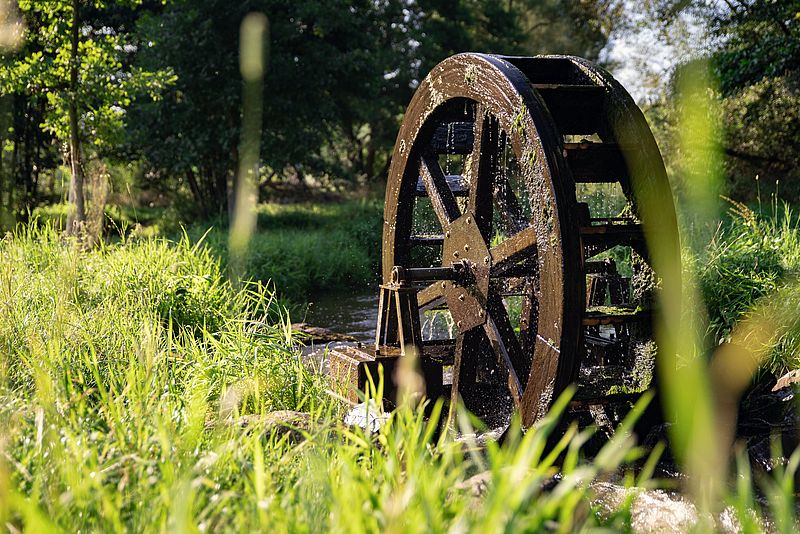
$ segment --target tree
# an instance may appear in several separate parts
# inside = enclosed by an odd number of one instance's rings
[[[576,55],[592,60],[597,60],[612,34],[624,20],[624,2],[619,0],[516,0],[522,21],[522,28],[525,36],[522,46],[527,54],[569,54]]]
[[[137,65],[149,71],[169,65],[178,77],[161,101],[139,100],[132,109],[128,141],[130,151],[150,164],[150,177],[161,182],[178,176],[176,187],[186,186],[204,213],[224,213],[237,160],[241,112],[241,83],[237,69],[238,31],[241,20],[251,9],[265,13],[270,20],[270,51],[264,89],[264,132],[261,151],[266,176],[316,174],[372,180],[385,175],[400,118],[418,82],[435,64],[455,52],[474,51],[501,53],[544,52],[556,36],[575,36],[582,52],[595,56],[607,37],[607,24],[589,20],[600,16],[601,7],[615,3],[604,0],[567,2],[567,9],[559,10],[556,2],[546,2],[546,8],[533,1],[499,2],[484,0],[353,1],[335,0],[257,0],[239,3],[215,0],[200,3],[178,0],[156,16],[145,17],[139,27],[141,40],[154,43],[137,56]],[[541,24],[533,37],[522,23],[534,11]]]
[[[721,146],[724,153],[724,167],[729,180],[730,192],[737,197],[745,200],[754,198],[758,191],[754,179],[757,175],[765,183],[783,182],[780,193],[789,200],[800,200],[800,125],[797,111],[800,107],[800,1],[796,0],[692,0],[650,0],[651,13],[661,21],[666,30],[681,16],[689,15],[705,27],[711,48],[697,52],[707,56],[717,77],[724,130]]]
[[[71,169],[67,231],[72,233],[80,228],[85,218],[84,187],[85,157],[93,158],[100,157],[120,141],[125,122],[126,112],[133,95],[144,93],[155,99],[162,88],[171,82],[172,76],[168,69],[148,71],[131,66],[131,58],[139,48],[131,41],[128,30],[134,22],[142,0],[131,0],[110,4],[97,0],[19,0],[19,8],[29,29],[25,45],[20,53],[0,60],[0,88],[6,93],[44,103],[41,123],[36,125],[44,132],[52,135],[62,144],[64,159]]]
[[[416,19],[403,2],[292,0],[266,0],[232,5],[227,1],[192,2],[179,0],[141,26],[143,38],[156,44],[139,57],[140,65],[149,70],[167,64],[177,73],[177,81],[161,102],[137,101],[128,141],[131,150],[151,164],[150,176],[160,180],[175,175],[188,186],[197,205],[206,213],[224,213],[233,172],[237,165],[241,109],[238,64],[238,35],[240,21],[251,9],[266,13],[270,20],[270,50],[264,89],[263,162],[267,175],[304,174],[364,175],[369,180],[385,168],[398,117],[410,96],[419,65],[412,57],[416,48],[412,25]]]
[[[663,29],[670,28],[682,15],[689,15],[705,27],[710,39],[712,58],[724,95],[757,83],[765,78],[774,78],[800,69],[800,0],[647,0],[646,5],[651,17],[660,21]]]

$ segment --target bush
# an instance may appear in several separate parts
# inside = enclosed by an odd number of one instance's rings
[[[800,314],[795,312],[800,309],[800,289],[793,281],[800,267],[800,229],[788,205],[784,205],[782,213],[774,203],[771,216],[765,217],[738,202],[731,201],[730,218],[721,226],[701,256],[692,258],[685,254],[685,261],[697,272],[699,291],[708,313],[707,333],[709,344],[715,345],[729,340],[734,327],[748,315],[764,313],[755,308],[774,308],[779,301],[785,313],[773,314],[773,321],[780,317],[785,324],[774,324],[775,332],[771,339],[764,368],[769,371],[781,374],[789,369],[800,367]]]
[[[351,201],[335,204],[264,204],[258,207],[258,230],[252,237],[243,269],[250,279],[260,281],[271,280],[283,295],[296,303],[305,302],[310,294],[326,291],[334,291],[366,286],[379,280],[382,228],[382,203],[377,201]],[[205,241],[226,266],[228,258],[228,236],[226,227],[220,223],[209,231]],[[206,224],[193,226],[186,231],[197,240],[209,228]]]
[[[725,175],[729,177],[729,190],[731,195],[738,199],[755,200],[757,192],[753,184],[753,177],[758,175],[764,183],[773,184],[780,179],[782,196],[793,202],[800,201],[800,101],[800,72],[773,78],[766,78],[720,100],[725,129]]]
[[[112,377],[122,380],[118,387],[124,391],[124,378],[130,367],[146,357],[155,357],[162,365],[192,356],[170,372],[187,371],[198,365],[207,373],[216,373],[213,363],[220,357],[228,358],[227,368],[242,359],[242,372],[250,365],[261,365],[241,351],[287,337],[273,294],[260,286],[236,293],[221,274],[218,262],[206,247],[189,245],[188,238],[176,243],[161,239],[130,241],[86,251],[63,239],[53,229],[29,227],[7,236],[0,243],[0,284],[4,306],[0,315],[0,345],[3,349],[2,374],[11,390],[33,388],[36,382],[36,371],[46,362],[52,363],[67,382],[91,382]],[[264,315],[254,330],[241,320],[256,313]],[[222,382],[211,389],[219,391],[227,380],[223,375]]]

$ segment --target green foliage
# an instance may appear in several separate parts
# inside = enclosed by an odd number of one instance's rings
[[[764,78],[751,85],[735,91],[721,100],[725,133],[725,171],[731,187],[730,194],[742,199],[754,199],[753,177],[758,176],[768,187],[780,180],[780,192],[783,197],[796,202],[800,198],[800,71],[790,74]]]
[[[168,68],[145,70],[131,66],[130,59],[138,45],[125,27],[142,1],[131,0],[106,6],[103,1],[79,2],[80,18],[78,57],[78,91],[74,95],[70,88],[70,36],[72,29],[73,0],[21,0],[18,4],[27,26],[25,46],[16,55],[0,58],[0,91],[7,94],[24,94],[36,99],[45,98],[46,111],[40,126],[44,131],[52,133],[63,142],[69,138],[68,108],[72,100],[76,101],[80,113],[81,137],[94,145],[95,150],[107,151],[120,142],[127,109],[135,95],[146,94],[151,98],[157,98],[161,91],[175,79]]]
[[[800,68],[800,4],[795,0],[727,0],[723,2],[711,0],[646,0],[645,5],[648,15],[658,20],[665,29],[679,20],[682,15],[689,14],[695,17],[695,22],[703,25],[713,39],[711,52],[723,92],[729,94],[754,84],[765,78],[775,78]]]
[[[684,257],[686,268],[695,270],[701,297],[708,313],[707,340],[712,347],[729,340],[734,327],[746,317],[761,318],[775,330],[767,342],[767,357],[761,368],[779,376],[788,370],[800,367],[800,299],[800,291],[795,278],[800,269],[800,231],[796,218],[787,205],[780,214],[775,203],[771,216],[763,216],[738,203],[734,203],[729,220],[719,227],[713,238],[700,256],[692,258],[686,253]]]
[[[3,460],[0,464],[1,520],[14,528],[154,531],[186,528],[250,530],[258,526],[291,529],[324,528],[351,531],[383,531],[389,528],[444,531],[454,525],[537,529],[556,520],[566,529],[585,522],[587,483],[633,457],[631,437],[623,431],[593,465],[579,463],[578,449],[589,434],[572,429],[552,453],[544,454],[544,444],[555,427],[555,416],[524,436],[512,432],[509,447],[490,446],[488,457],[464,454],[462,446],[437,433],[439,404],[430,420],[406,405],[374,437],[335,422],[336,404],[324,399],[320,381],[301,367],[285,325],[256,310],[276,312],[271,294],[258,287],[236,294],[221,279],[216,265],[202,248],[156,240],[126,242],[97,251],[81,251],[51,230],[22,229],[0,242],[3,259],[0,279],[5,305],[0,313],[0,402]],[[261,417],[278,408],[309,410],[313,421],[307,429],[291,432],[269,425]],[[453,489],[476,470],[490,468],[490,489],[479,509],[470,493]],[[543,493],[543,484],[554,474],[559,450],[566,452],[562,479],[554,491]],[[194,310],[181,325],[175,325],[176,309]],[[187,277],[200,285],[192,298],[187,297]],[[248,415],[246,429],[231,422]],[[217,329],[210,329],[208,317],[216,317]],[[164,316],[167,301],[173,310]]]
[[[221,279],[216,263],[202,249],[161,241],[129,242],[97,251],[83,252],[50,230],[22,229],[0,241],[1,271],[4,304],[0,317],[0,430],[3,455],[0,464],[0,516],[5,524],[23,524],[38,531],[54,528],[105,530],[165,528],[167,515],[175,515],[175,500],[192,472],[205,484],[203,473],[212,471],[214,450],[230,458],[262,441],[222,425],[217,433],[203,430],[208,421],[216,421],[223,393],[238,392],[239,402],[228,409],[238,412],[304,408],[321,394],[292,351],[291,335],[280,321],[272,294],[257,286],[237,294]],[[226,460],[214,469],[218,475],[247,486],[236,474],[248,464],[241,462],[235,470]],[[269,315],[255,314],[258,309],[269,311]]]
[[[378,282],[382,229],[382,202],[371,201],[350,201],[334,204],[261,204],[258,213],[258,230],[251,240],[245,259],[244,270],[251,279],[263,281],[272,280],[282,295],[297,303],[305,302],[309,295],[326,291],[366,286]],[[220,224],[209,231],[204,241],[226,264],[228,253],[228,233],[224,225]],[[198,224],[187,231],[195,240],[206,232],[208,225]]]
[[[115,239],[121,235],[131,234],[138,237],[151,236],[159,236],[171,231],[176,231],[178,226],[171,216],[169,210],[150,208],[134,208],[112,204],[107,204],[104,208],[104,234],[110,239]],[[41,227],[48,226],[64,231],[67,216],[68,206],[64,203],[40,206],[35,208],[31,214],[31,223]]]
[[[800,4],[795,0],[736,0],[725,2],[702,0],[647,0],[648,14],[658,18],[662,30],[668,34],[685,14],[693,15],[694,24],[705,28],[708,47],[695,51],[695,56],[708,57],[715,73],[715,98],[720,101],[721,112],[718,118],[724,128],[719,137],[730,194],[739,200],[754,201],[757,193],[751,180],[758,175],[765,184],[782,180],[782,197],[794,203],[800,198],[800,190],[796,185],[800,176],[800,147],[798,143],[798,112],[800,100]],[[650,117],[662,134],[659,140],[669,159],[680,160],[673,138],[682,125],[676,124],[675,89],[667,89],[673,94],[666,94],[650,113]],[[675,69],[679,76],[691,59]]]
[[[241,89],[237,64],[239,23],[248,10],[262,10],[270,19],[270,43],[264,89],[264,128],[261,155],[268,174],[282,175],[286,168],[303,180],[305,173],[331,173],[338,177],[363,174],[371,178],[387,166],[388,150],[396,131],[397,118],[411,95],[410,81],[418,75],[412,68],[409,27],[416,15],[403,16],[404,5],[396,2],[343,2],[266,0],[233,6],[228,2],[173,2],[163,13],[142,20],[142,35],[155,46],[143,51],[138,61],[148,69],[169,64],[176,72],[179,80],[162,102],[137,102],[129,145],[150,163],[159,176],[179,176],[189,185],[196,202],[208,213],[224,212],[228,185],[237,163],[241,115]],[[204,68],[197,69],[197,57],[203,57]]]
[[[264,94],[264,130],[262,138],[260,175],[264,180],[326,178],[371,181],[385,175],[401,115],[420,80],[435,64],[451,54],[470,51],[512,54],[571,52],[594,58],[605,44],[622,9],[622,1],[608,0],[556,2],[520,1],[428,0],[413,2],[255,0],[238,4],[224,1],[110,2],[78,0],[79,36],[77,90],[70,89],[72,0],[45,1],[29,0],[19,3],[27,28],[27,38],[18,53],[0,58],[0,87],[9,98],[6,107],[0,105],[0,144],[10,147],[4,153],[15,168],[9,171],[0,160],[0,172],[14,177],[27,191],[7,203],[23,213],[49,196],[58,197],[52,181],[39,180],[39,173],[53,175],[60,155],[51,135],[63,145],[70,127],[68,108],[77,104],[80,140],[91,150],[87,157],[143,162],[145,186],[192,196],[197,213],[211,217],[226,212],[231,184],[238,165],[241,122],[241,78],[238,67],[240,21],[250,11],[262,11],[270,21]]]
[[[567,54],[576,55],[592,60],[597,60],[612,34],[622,26],[625,12],[625,3],[617,0],[524,0],[513,4],[516,11],[512,15],[522,20],[523,47],[526,54]]]
[[[281,296],[294,304],[304,304],[310,295],[329,290],[362,288],[379,282],[383,204],[376,199],[338,201],[334,203],[260,204],[257,213],[257,230],[251,240],[245,260],[246,278],[264,283],[270,281],[276,285]],[[108,241],[151,236],[170,236],[183,243],[184,231],[189,242],[198,244],[204,254],[222,263],[222,273],[227,270],[229,237],[226,218],[220,218],[184,225],[183,218],[172,209],[132,208],[110,204],[105,207],[105,230]],[[67,207],[64,203],[37,208],[33,213],[31,224],[41,227],[51,226],[63,230]]]
[[[715,61],[722,82],[721,87],[724,93],[728,93],[750,86],[766,78],[777,78],[788,72],[800,70],[800,4],[795,0],[774,0],[770,1],[740,0],[731,9],[715,11],[711,20],[713,33],[722,40],[721,50],[716,54]]]
[[[66,352],[86,350],[89,345],[98,353],[112,357],[121,350],[120,342],[126,332],[138,328],[135,324],[156,322],[162,327],[170,326],[175,331],[218,332],[232,312],[230,289],[223,280],[216,260],[202,248],[192,249],[186,240],[175,247],[162,240],[146,240],[134,245],[110,246],[88,253],[79,253],[75,247],[62,243],[53,229],[46,227],[39,229],[23,229],[15,236],[6,237],[2,246],[3,280],[9,305],[5,313],[0,342],[10,354],[24,355],[32,349],[30,345],[55,336],[51,323],[65,323],[71,316],[87,322],[87,329],[58,331],[60,348]],[[130,307],[136,314],[125,312]]]

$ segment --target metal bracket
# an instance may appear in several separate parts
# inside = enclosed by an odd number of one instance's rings
[[[417,298],[417,291],[406,279],[403,268],[395,266],[392,272],[392,278],[389,283],[380,285],[380,291],[375,350],[376,354],[380,354],[390,347],[399,346],[399,352],[401,356],[407,356],[413,354],[419,356],[422,352],[422,338],[419,317],[419,310]]]

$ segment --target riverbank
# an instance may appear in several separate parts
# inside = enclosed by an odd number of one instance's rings
[[[342,291],[377,283],[380,263],[383,208],[382,200],[370,199],[341,201],[334,203],[262,204],[258,206],[257,231],[252,235],[244,263],[245,277],[255,280],[272,282],[280,294],[297,304],[305,303],[316,293]],[[220,260],[224,269],[228,260],[228,229],[221,220],[192,224],[185,231],[193,243],[202,240]]]

